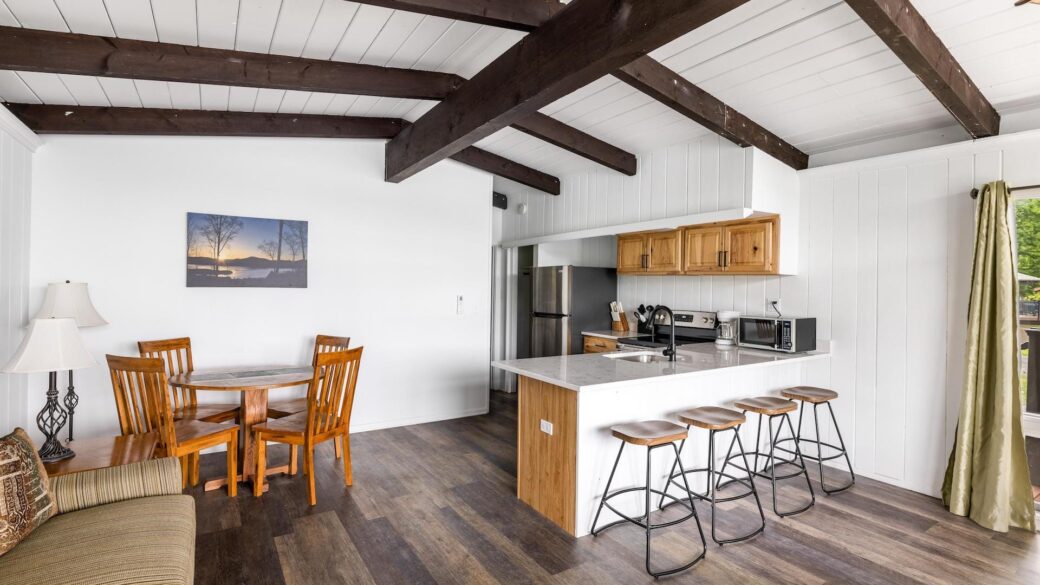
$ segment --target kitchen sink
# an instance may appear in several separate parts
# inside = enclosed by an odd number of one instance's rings
[[[655,363],[670,362],[669,358],[657,352],[638,351],[636,352],[623,352],[603,354],[603,357],[637,363]],[[686,362],[690,361],[690,357],[682,354],[677,354],[675,362]]]

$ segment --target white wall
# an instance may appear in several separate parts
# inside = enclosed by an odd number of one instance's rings
[[[37,145],[35,138],[17,123],[6,110],[0,107],[0,367],[6,362],[15,351],[22,338],[22,328],[28,317],[30,214],[30,199],[32,172],[32,151]],[[0,374],[0,436],[17,426],[28,427],[32,419],[28,416],[27,405],[28,380],[24,374]]]
[[[563,265],[616,268],[616,236],[602,236],[597,237],[537,244],[535,255],[535,266],[559,266]]]
[[[509,196],[509,209],[503,214],[502,241],[507,242],[551,234],[736,208],[749,207],[750,189],[745,190],[746,170],[751,166],[752,148],[745,149],[712,134],[689,143],[683,143],[638,155],[638,175],[629,177],[614,171],[599,168],[586,172],[561,175],[561,195],[553,196],[509,182],[501,181],[498,189]],[[525,215],[517,213],[518,206],[527,203]]]
[[[377,141],[208,138],[63,137],[48,139],[35,157],[32,219],[31,310],[36,310],[47,282],[68,279],[89,282],[94,303],[111,325],[82,330],[87,344],[102,363],[106,353],[136,355],[136,340],[191,335],[196,367],[308,363],[315,333],[346,334],[365,349],[352,428],[359,431],[487,412],[490,322],[491,176],[448,161],[397,185],[383,182],[384,144]],[[185,213],[191,211],[310,221],[309,278],[308,289],[213,289],[185,287]],[[77,437],[117,432],[112,390],[103,365],[76,374],[81,401],[76,418]],[[30,394],[30,413],[42,406],[41,392]],[[464,315],[455,315],[457,294],[464,295]],[[229,398],[203,392],[208,400]],[[272,391],[273,400],[288,393]]]
[[[928,494],[937,494],[953,442],[963,376],[967,307],[974,233],[972,188],[1000,178],[1014,185],[1040,183],[1040,132],[1028,132],[821,168],[801,173],[803,203],[808,209],[808,271],[784,302],[817,317],[821,336],[833,338],[832,384],[843,396],[835,406],[840,409],[844,434],[852,447],[858,472]]]

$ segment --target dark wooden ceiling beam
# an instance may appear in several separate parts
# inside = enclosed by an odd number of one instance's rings
[[[85,134],[118,135],[285,137],[391,139],[409,124],[406,120],[388,118],[189,110],[148,108],[100,107],[19,104],[3,104],[33,131],[42,134]],[[560,183],[558,178],[476,148],[470,148],[452,157],[459,162],[555,195],[560,193]]]
[[[556,177],[520,164],[490,152],[474,147],[469,147],[449,157],[453,160],[479,169],[553,195],[560,195],[560,180]]]
[[[454,74],[395,68],[180,45],[0,26],[0,68],[12,70],[238,86],[433,100],[442,99],[463,83],[464,79]]]
[[[743,147],[754,146],[797,170],[808,168],[808,155],[759,125],[678,74],[649,57],[643,57],[617,70],[614,75],[621,80],[714,132]]]
[[[410,12],[430,15],[528,32],[535,29],[566,6],[557,0],[361,0],[362,3]]]
[[[0,69],[197,83],[420,99],[441,99],[464,82],[463,78],[452,74],[297,58],[84,35],[5,27],[0,27]],[[600,164],[631,175],[635,172],[635,156],[571,127],[535,112],[518,129]]]
[[[654,49],[744,4],[748,0],[653,0],[576,0],[508,50],[387,144],[387,180],[398,182],[472,145],[483,138],[532,114],[542,107],[633,61]]]
[[[572,127],[549,116],[536,112],[512,124],[513,128],[629,176],[635,175],[637,171],[637,160],[634,155]]]
[[[999,131],[1000,117],[996,110],[963,69],[943,42],[909,0],[846,0],[848,4],[921,81],[968,132],[974,138],[997,135]]]
[[[353,138],[362,139],[389,139],[395,136],[407,125],[406,121],[390,118],[284,114],[244,112],[164,109],[158,108],[102,107],[20,104],[4,104],[7,108],[34,132],[48,134],[168,135],[213,136]]]

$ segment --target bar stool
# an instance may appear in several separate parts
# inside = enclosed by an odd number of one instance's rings
[[[685,470],[682,475],[707,471],[707,485],[705,494],[689,491],[693,496],[705,501],[710,501],[712,509],[711,532],[713,540],[720,545],[745,541],[764,531],[765,521],[759,497],[753,481],[753,475],[749,472],[746,479],[726,473],[726,468],[735,445],[739,448],[739,456],[743,458],[745,468],[750,469],[740,435],[740,428],[746,421],[746,417],[743,413],[720,407],[709,406],[696,408],[679,413],[678,418],[687,425],[687,431],[691,426],[709,430],[708,466],[704,468]],[[716,532],[717,503],[742,499],[753,495],[761,518],[761,525],[745,535],[728,539],[718,539]],[[734,434],[721,470],[715,471],[715,434],[731,429]],[[726,485],[736,481],[748,489],[744,493],[717,499],[717,492],[724,477],[730,480]],[[682,488],[674,479],[679,476],[675,471],[678,460],[670,472],[666,492],[672,484]],[[685,438],[679,447],[680,454],[686,442]],[[666,506],[663,495],[660,504],[662,509]],[[688,483],[683,476],[684,484]]]
[[[781,394],[789,399],[801,401],[798,429],[796,436],[798,444],[809,443],[816,445],[815,455],[811,454],[802,454],[802,459],[809,459],[817,462],[819,467],[821,488],[828,495],[847,490],[855,484],[855,475],[830,401],[838,397],[838,393],[829,389],[807,386],[799,386],[782,390]],[[844,456],[852,479],[844,486],[828,490],[825,483],[823,462],[836,459]],[[826,404],[828,408],[839,442],[839,446],[821,441],[817,410],[820,404]],[[815,439],[806,438],[801,435],[803,415],[806,409],[806,403],[812,404],[815,430]],[[832,449],[837,453],[824,458],[822,450],[823,446]],[[777,449],[793,455],[793,452],[779,445]],[[779,444],[795,440],[793,437],[779,440]]]
[[[594,537],[606,529],[625,522],[629,522],[644,528],[646,532],[646,572],[655,578],[680,572],[690,568],[703,559],[706,554],[706,543],[703,531],[687,484],[686,490],[690,513],[676,520],[652,525],[650,521],[651,507],[651,494],[659,494],[686,505],[686,501],[651,488],[651,457],[654,449],[669,446],[673,447],[680,470],[683,466],[678,462],[679,452],[674,441],[685,440],[689,433],[682,426],[666,421],[644,421],[617,425],[611,428],[612,435],[622,441],[605,490],[593,522],[591,533]],[[650,568],[651,554],[651,534],[653,530],[676,525],[691,518],[695,519],[702,543],[702,553],[692,561],[684,565],[656,573]],[[647,446],[646,485],[620,489],[610,494],[610,489],[617,467],[626,444]],[[623,514],[607,502],[614,497],[631,492],[645,492],[645,514],[641,520]],[[622,518],[597,529],[596,524],[604,506]]]
[[[761,396],[737,401],[734,405],[746,413],[750,412],[760,415],[756,432],[756,450],[752,453],[754,457],[753,475],[771,480],[773,509],[776,516],[783,517],[795,515],[806,511],[815,504],[815,496],[804,462],[796,441],[792,459],[784,459],[776,456],[777,444],[785,421],[793,437],[797,435],[788,414],[797,409],[797,403],[784,398],[773,396]],[[803,474],[810,496],[810,501],[806,506],[794,510],[781,512],[778,508],[776,481],[794,478]],[[768,454],[760,452],[760,437],[763,417],[768,417],[769,449]],[[789,464],[799,469],[797,472],[776,476],[776,464]],[[758,469],[759,456],[768,457],[769,474]],[[773,431],[773,422],[774,418],[780,418],[775,435]],[[731,460],[737,456],[727,457]]]

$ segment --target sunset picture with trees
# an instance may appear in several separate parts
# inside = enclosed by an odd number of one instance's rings
[[[187,264],[186,283],[188,287],[250,287],[307,288],[308,221],[259,218],[188,212],[187,217]]]

